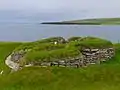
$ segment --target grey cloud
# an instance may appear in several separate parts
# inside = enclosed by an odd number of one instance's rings
[[[120,11],[119,13],[120,7],[120,1],[118,0],[0,0],[0,22],[7,21],[24,21],[36,21],[34,22],[41,21],[52,21],[65,20],[69,20],[85,18],[89,18],[104,17],[119,17],[120,15]]]
[[[65,9],[67,8],[70,9],[68,8],[73,9],[85,9],[100,8],[120,8],[120,1],[118,0],[0,0],[0,9],[32,9],[41,10],[58,9]]]

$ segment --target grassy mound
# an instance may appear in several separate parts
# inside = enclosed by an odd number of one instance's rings
[[[37,61],[50,61],[62,59],[66,59],[70,57],[72,58],[73,56],[73,58],[81,54],[80,50],[82,47],[89,48],[108,48],[113,46],[111,42],[106,40],[94,37],[87,37],[83,38],[79,37],[73,37],[67,40],[70,42],[65,42],[64,39],[60,37],[53,37],[55,38],[50,38],[37,41],[33,42],[27,43],[22,44],[22,45],[15,49],[15,51],[23,49],[23,50],[27,49],[31,49],[31,51],[26,54],[24,58],[24,61],[28,63],[29,62],[33,62],[33,63]],[[57,40],[58,44],[54,44],[55,40],[56,42]],[[64,42],[64,43],[59,42],[60,41],[63,40]]]
[[[61,49],[47,51],[34,51],[30,52],[26,55],[25,60],[29,60],[27,62],[42,61],[51,61],[59,59],[66,59],[70,57],[74,57],[80,55],[79,50],[75,49],[77,48],[73,48],[67,49],[69,48],[65,48]]]
[[[48,38],[36,41],[32,42],[25,43],[15,49],[17,52],[17,50],[26,49],[32,49],[36,47],[44,47],[44,44],[46,48],[46,46],[52,44],[50,45],[54,44],[55,40],[56,41],[61,44],[65,43],[65,39],[61,37],[50,37],[52,38]]]
[[[112,46],[112,43],[109,41],[102,39],[94,37],[85,37],[87,38],[83,38],[81,42],[78,43],[82,46],[85,46],[91,48],[107,48]]]
[[[52,37],[50,38],[44,39],[33,42],[19,43],[14,43],[10,42],[12,43],[2,42],[0,44],[0,52],[1,50],[0,63],[1,61],[0,65],[2,68],[0,69],[1,71],[4,65],[4,61],[5,59],[8,55],[9,54],[14,50],[15,51],[30,49],[31,51],[26,54],[24,58],[24,61],[27,62],[31,62],[32,60],[32,62],[47,60],[45,61],[49,60],[50,61],[60,59],[66,59],[72,57],[70,58],[74,57],[73,58],[81,54],[80,51],[80,50],[82,47],[89,48],[107,48],[112,46],[112,43],[109,41],[102,39],[94,37],[84,37],[86,38],[78,37],[72,37],[67,40],[70,42],[66,42],[64,38],[60,37]],[[56,41],[59,43],[55,45],[54,42]]]
[[[68,40],[69,42],[74,41],[78,41],[82,39],[82,37],[70,37]]]

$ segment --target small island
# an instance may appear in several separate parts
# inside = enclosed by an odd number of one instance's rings
[[[48,24],[61,25],[120,25],[120,18],[95,18],[93,19],[88,19],[74,20],[68,21],[54,22],[43,22],[40,24]]]

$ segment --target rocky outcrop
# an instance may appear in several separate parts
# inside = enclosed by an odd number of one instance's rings
[[[5,63],[6,65],[14,71],[17,71],[19,68],[19,63],[14,63],[16,62],[12,61],[12,55],[10,55],[6,58]]]
[[[17,52],[12,52],[12,54],[11,54],[6,58],[5,63],[8,67],[12,69],[12,71],[16,71],[20,69],[21,68],[20,65],[20,61],[29,50],[21,50]]]

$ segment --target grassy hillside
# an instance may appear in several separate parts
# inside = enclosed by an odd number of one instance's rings
[[[87,19],[79,20],[65,21],[63,22],[70,23],[94,23],[92,24],[96,23],[101,24],[99,25],[112,24],[116,24],[114,25],[120,24],[120,18],[97,18],[93,19]]]
[[[116,49],[116,56],[110,61],[104,63],[100,65],[92,65],[86,68],[81,68],[77,69],[77,68],[53,67],[34,67],[24,68],[24,69],[14,73],[6,75],[1,75],[0,78],[0,90],[119,90],[120,88],[120,44],[115,44],[114,46]],[[99,48],[108,46],[110,45],[111,47],[111,42],[101,39],[89,37],[88,38],[84,38],[80,43],[77,43],[73,38],[71,42],[67,44],[68,46],[61,44],[56,48],[56,46],[52,46],[48,47],[49,45],[50,44],[42,43],[40,42],[42,41],[37,41],[33,43],[26,43],[19,46],[19,44],[16,44],[11,45],[11,47],[14,46],[14,48],[18,45],[18,46],[15,50],[15,51],[20,49],[30,48],[28,49],[32,48],[34,52],[42,51],[41,52],[41,54],[38,54],[38,56],[43,55],[42,52],[46,50],[58,50],[62,48],[68,48],[72,46],[84,45],[88,46],[88,45],[93,47],[100,46]],[[3,48],[4,45],[1,48],[2,51],[5,50],[7,51],[3,56],[5,57],[8,53],[7,52],[11,52],[14,49],[5,49],[8,47],[5,47]],[[31,55],[27,55],[30,57],[35,55],[33,54],[32,54],[28,53]],[[9,45],[8,43],[8,45],[4,44],[7,46]]]
[[[14,42],[0,42],[0,71],[3,70],[4,66],[5,67],[4,61],[7,56],[17,47],[22,43]]]

